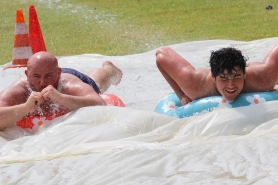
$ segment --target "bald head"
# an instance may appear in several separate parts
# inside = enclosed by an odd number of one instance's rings
[[[36,53],[30,57],[27,63],[27,69],[30,70],[32,68],[39,66],[41,68],[43,68],[47,66],[53,66],[58,67],[58,62],[57,58],[53,55],[47,52],[41,51]]]
[[[27,63],[27,70],[25,70],[25,73],[28,81],[31,87],[34,91],[42,91],[46,86],[51,85],[56,88],[57,88],[59,81],[61,73],[61,68],[58,67],[58,61],[56,57],[51,54],[47,52],[40,52],[36,53],[30,57]]]

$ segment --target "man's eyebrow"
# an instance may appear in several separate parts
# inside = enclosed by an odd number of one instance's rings
[[[219,75],[221,79],[222,78],[227,78],[227,75],[222,75],[224,76]]]
[[[240,73],[237,73],[233,74],[224,74],[226,75],[223,74],[218,76],[221,78],[229,78],[229,76],[238,77],[238,76],[242,76],[242,74]]]
[[[43,75],[47,76],[45,75],[50,75],[54,74],[54,72],[50,72]],[[36,75],[37,76],[41,76],[41,75],[37,73],[35,73],[31,74],[35,76]]]
[[[243,74],[237,73],[233,76],[241,76]]]
[[[46,73],[46,75],[50,75],[54,73],[55,72],[48,72],[50,73]]]

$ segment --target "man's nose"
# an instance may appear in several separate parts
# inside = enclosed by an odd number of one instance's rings
[[[40,81],[40,85],[46,85],[46,80],[43,78],[41,78]]]
[[[234,86],[235,82],[234,84],[234,79],[228,79],[228,84],[226,84],[230,87]]]

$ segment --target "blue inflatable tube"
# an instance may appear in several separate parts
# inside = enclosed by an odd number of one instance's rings
[[[175,93],[171,93],[164,97],[157,105],[155,109],[155,112],[179,118],[189,117],[195,115],[202,113],[209,112],[213,111],[215,108],[222,107],[228,107],[233,108],[252,105],[253,104],[259,104],[264,102],[278,100],[278,91],[271,91],[269,92],[264,92],[246,93],[242,93],[233,101],[229,101],[225,100],[222,96],[212,96],[196,100],[186,105],[182,106],[179,99]]]

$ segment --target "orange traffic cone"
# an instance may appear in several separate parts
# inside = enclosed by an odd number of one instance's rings
[[[33,5],[30,5],[29,10],[29,37],[30,43],[32,50],[33,54],[34,54],[41,51],[46,51],[46,49],[44,41],[40,27],[39,21],[38,20],[36,11]]]
[[[29,59],[32,54],[31,47],[30,47],[28,35],[26,27],[22,10],[17,10],[16,13],[15,34],[14,32],[14,44],[12,61],[12,65],[9,65],[4,68],[4,69],[11,68],[15,68],[26,67],[28,59]]]

